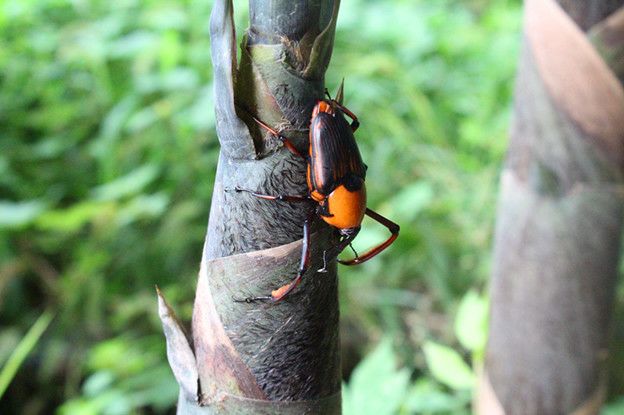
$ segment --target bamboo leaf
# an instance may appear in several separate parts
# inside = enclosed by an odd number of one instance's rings
[[[406,396],[409,379],[409,371],[405,369],[395,369],[396,359],[390,338],[386,338],[380,342],[376,349],[363,360],[355,370],[350,383],[343,387],[343,409],[345,415],[354,414],[362,415],[369,414],[373,415],[394,414],[401,404]]]
[[[456,351],[449,347],[430,341],[424,344],[423,348],[428,366],[432,374],[435,379],[453,389],[459,390],[472,389],[474,381],[474,375],[470,368]]]
[[[475,291],[471,289],[463,298],[460,304],[455,321],[455,333],[462,346],[473,352],[479,353],[483,351],[487,340],[487,322],[488,304],[487,299],[481,296]]]
[[[0,398],[1,398],[17,372],[26,358],[35,347],[38,341],[43,333],[49,325],[53,317],[52,312],[48,310],[41,314],[41,315],[26,334],[20,342],[5,364],[0,372]]]
[[[34,200],[18,202],[4,201],[0,201],[0,228],[11,228],[26,225],[38,217],[45,210],[45,205],[43,202]]]

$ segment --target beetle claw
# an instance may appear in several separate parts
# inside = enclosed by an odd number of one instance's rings
[[[274,301],[273,297],[271,296],[260,296],[258,297],[247,297],[242,299],[238,298],[232,297],[232,302],[243,303],[252,304],[257,302],[261,302]]]

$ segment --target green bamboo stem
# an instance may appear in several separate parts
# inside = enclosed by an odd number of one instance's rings
[[[240,64],[236,62],[236,41],[232,19],[232,0],[216,0],[211,18],[211,40],[215,83],[217,131],[221,148],[194,310],[192,348],[184,346],[186,336],[162,298],[161,315],[167,336],[169,361],[181,386],[178,414],[203,413],[340,413],[340,375],[336,262],[332,260],[325,275],[316,272],[321,266],[323,249],[330,246],[332,235],[322,223],[313,223],[312,264],[301,285],[278,305],[237,303],[232,299],[268,294],[294,277],[299,262],[303,221],[313,214],[314,205],[266,201],[232,189],[240,187],[267,194],[306,194],[305,161],[293,155],[277,139],[258,127],[251,117],[256,117],[279,129],[304,153],[307,145],[307,130],[312,108],[324,92],[324,75],[331,55],[339,0],[290,1],[282,0],[250,0],[251,25],[242,40]],[[196,370],[199,386],[187,380]]]

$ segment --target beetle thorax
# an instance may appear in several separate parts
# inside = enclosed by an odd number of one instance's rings
[[[325,113],[333,115],[335,115],[336,110],[332,104],[332,102],[324,100],[319,100],[313,111],[312,118],[312,119],[316,117],[319,113]]]

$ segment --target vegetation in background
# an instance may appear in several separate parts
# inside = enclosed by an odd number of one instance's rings
[[[0,0],[0,367],[4,367],[10,355],[46,309],[56,316],[16,373],[0,402],[0,413],[116,414],[169,412],[177,397],[177,386],[165,360],[164,341],[157,315],[154,283],[161,287],[182,318],[189,320],[219,147],[215,134],[208,27],[210,0],[41,0],[34,2]],[[340,268],[345,373],[345,414],[468,413],[474,374],[486,337],[487,306],[483,293],[487,283],[498,176],[506,145],[514,75],[520,39],[520,3],[514,0],[374,1],[354,0],[342,2],[332,61],[326,83],[332,91],[345,76],[345,103],[361,118],[357,138],[368,167],[369,205],[402,225],[401,237],[386,253],[360,267]],[[384,238],[384,229],[367,221],[355,247],[367,247]],[[245,27],[245,2],[236,3],[240,30]],[[604,413],[616,413],[624,404],[614,396],[614,405]]]

